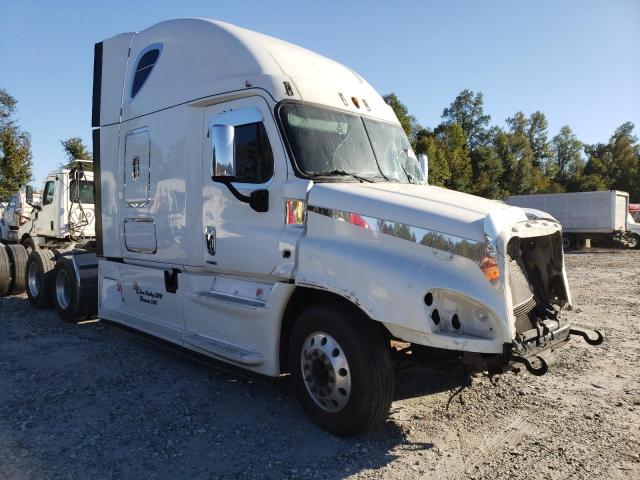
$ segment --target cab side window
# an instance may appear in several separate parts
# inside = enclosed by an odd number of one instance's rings
[[[273,155],[263,122],[235,126],[234,145],[235,166],[236,168],[235,176],[237,182],[246,183],[264,183],[272,177],[274,164]]]
[[[54,182],[52,181],[48,181],[45,185],[42,204],[47,205],[53,202],[54,196]]]
[[[11,196],[8,204],[8,208],[15,208],[17,204],[17,200],[15,196]]]

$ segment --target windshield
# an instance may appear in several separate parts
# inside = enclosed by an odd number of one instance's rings
[[[286,103],[279,111],[295,161],[299,169],[305,174],[312,177],[337,177],[354,178],[361,181],[388,181],[423,184],[424,180],[415,155],[405,134],[401,127],[347,113],[296,103]]]
[[[69,198],[72,203],[93,204],[94,202],[94,185],[92,181],[80,180],[71,180],[69,188]]]

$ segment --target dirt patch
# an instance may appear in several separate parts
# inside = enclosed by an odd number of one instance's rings
[[[72,325],[61,322],[53,311],[35,311],[24,296],[0,298],[0,478],[329,478],[422,478],[445,479],[470,478],[628,479],[640,477],[640,251],[598,251],[567,255],[566,260],[575,309],[566,315],[577,325],[605,330],[606,342],[597,348],[576,339],[558,354],[558,362],[540,379],[525,373],[503,375],[495,387],[484,377],[478,377],[446,406],[452,395],[468,379],[423,368],[399,372],[397,394],[388,423],[368,438],[340,440],[317,429],[305,417],[288,388],[286,379],[267,380],[227,369],[218,364],[204,364],[139,335],[107,323],[95,322]]]

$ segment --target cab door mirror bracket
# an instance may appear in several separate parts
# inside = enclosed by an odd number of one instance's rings
[[[253,190],[248,196],[241,193],[233,184],[234,178],[232,177],[228,177],[212,176],[212,181],[220,183],[227,187],[236,199],[244,203],[248,203],[253,210],[257,212],[267,212],[269,208],[269,191],[266,189]]]

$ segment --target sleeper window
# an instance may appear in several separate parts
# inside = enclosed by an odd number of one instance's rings
[[[42,205],[47,205],[53,202],[54,196],[54,182],[52,181],[48,181],[45,185],[43,199]]]
[[[273,157],[272,152],[265,128],[262,122],[258,122],[234,127],[234,146],[235,168],[235,177],[237,182],[248,183],[262,183],[270,179],[273,174]]]
[[[136,66],[131,89],[131,98],[135,97],[149,76],[160,54],[160,49],[152,49],[143,54]]]

